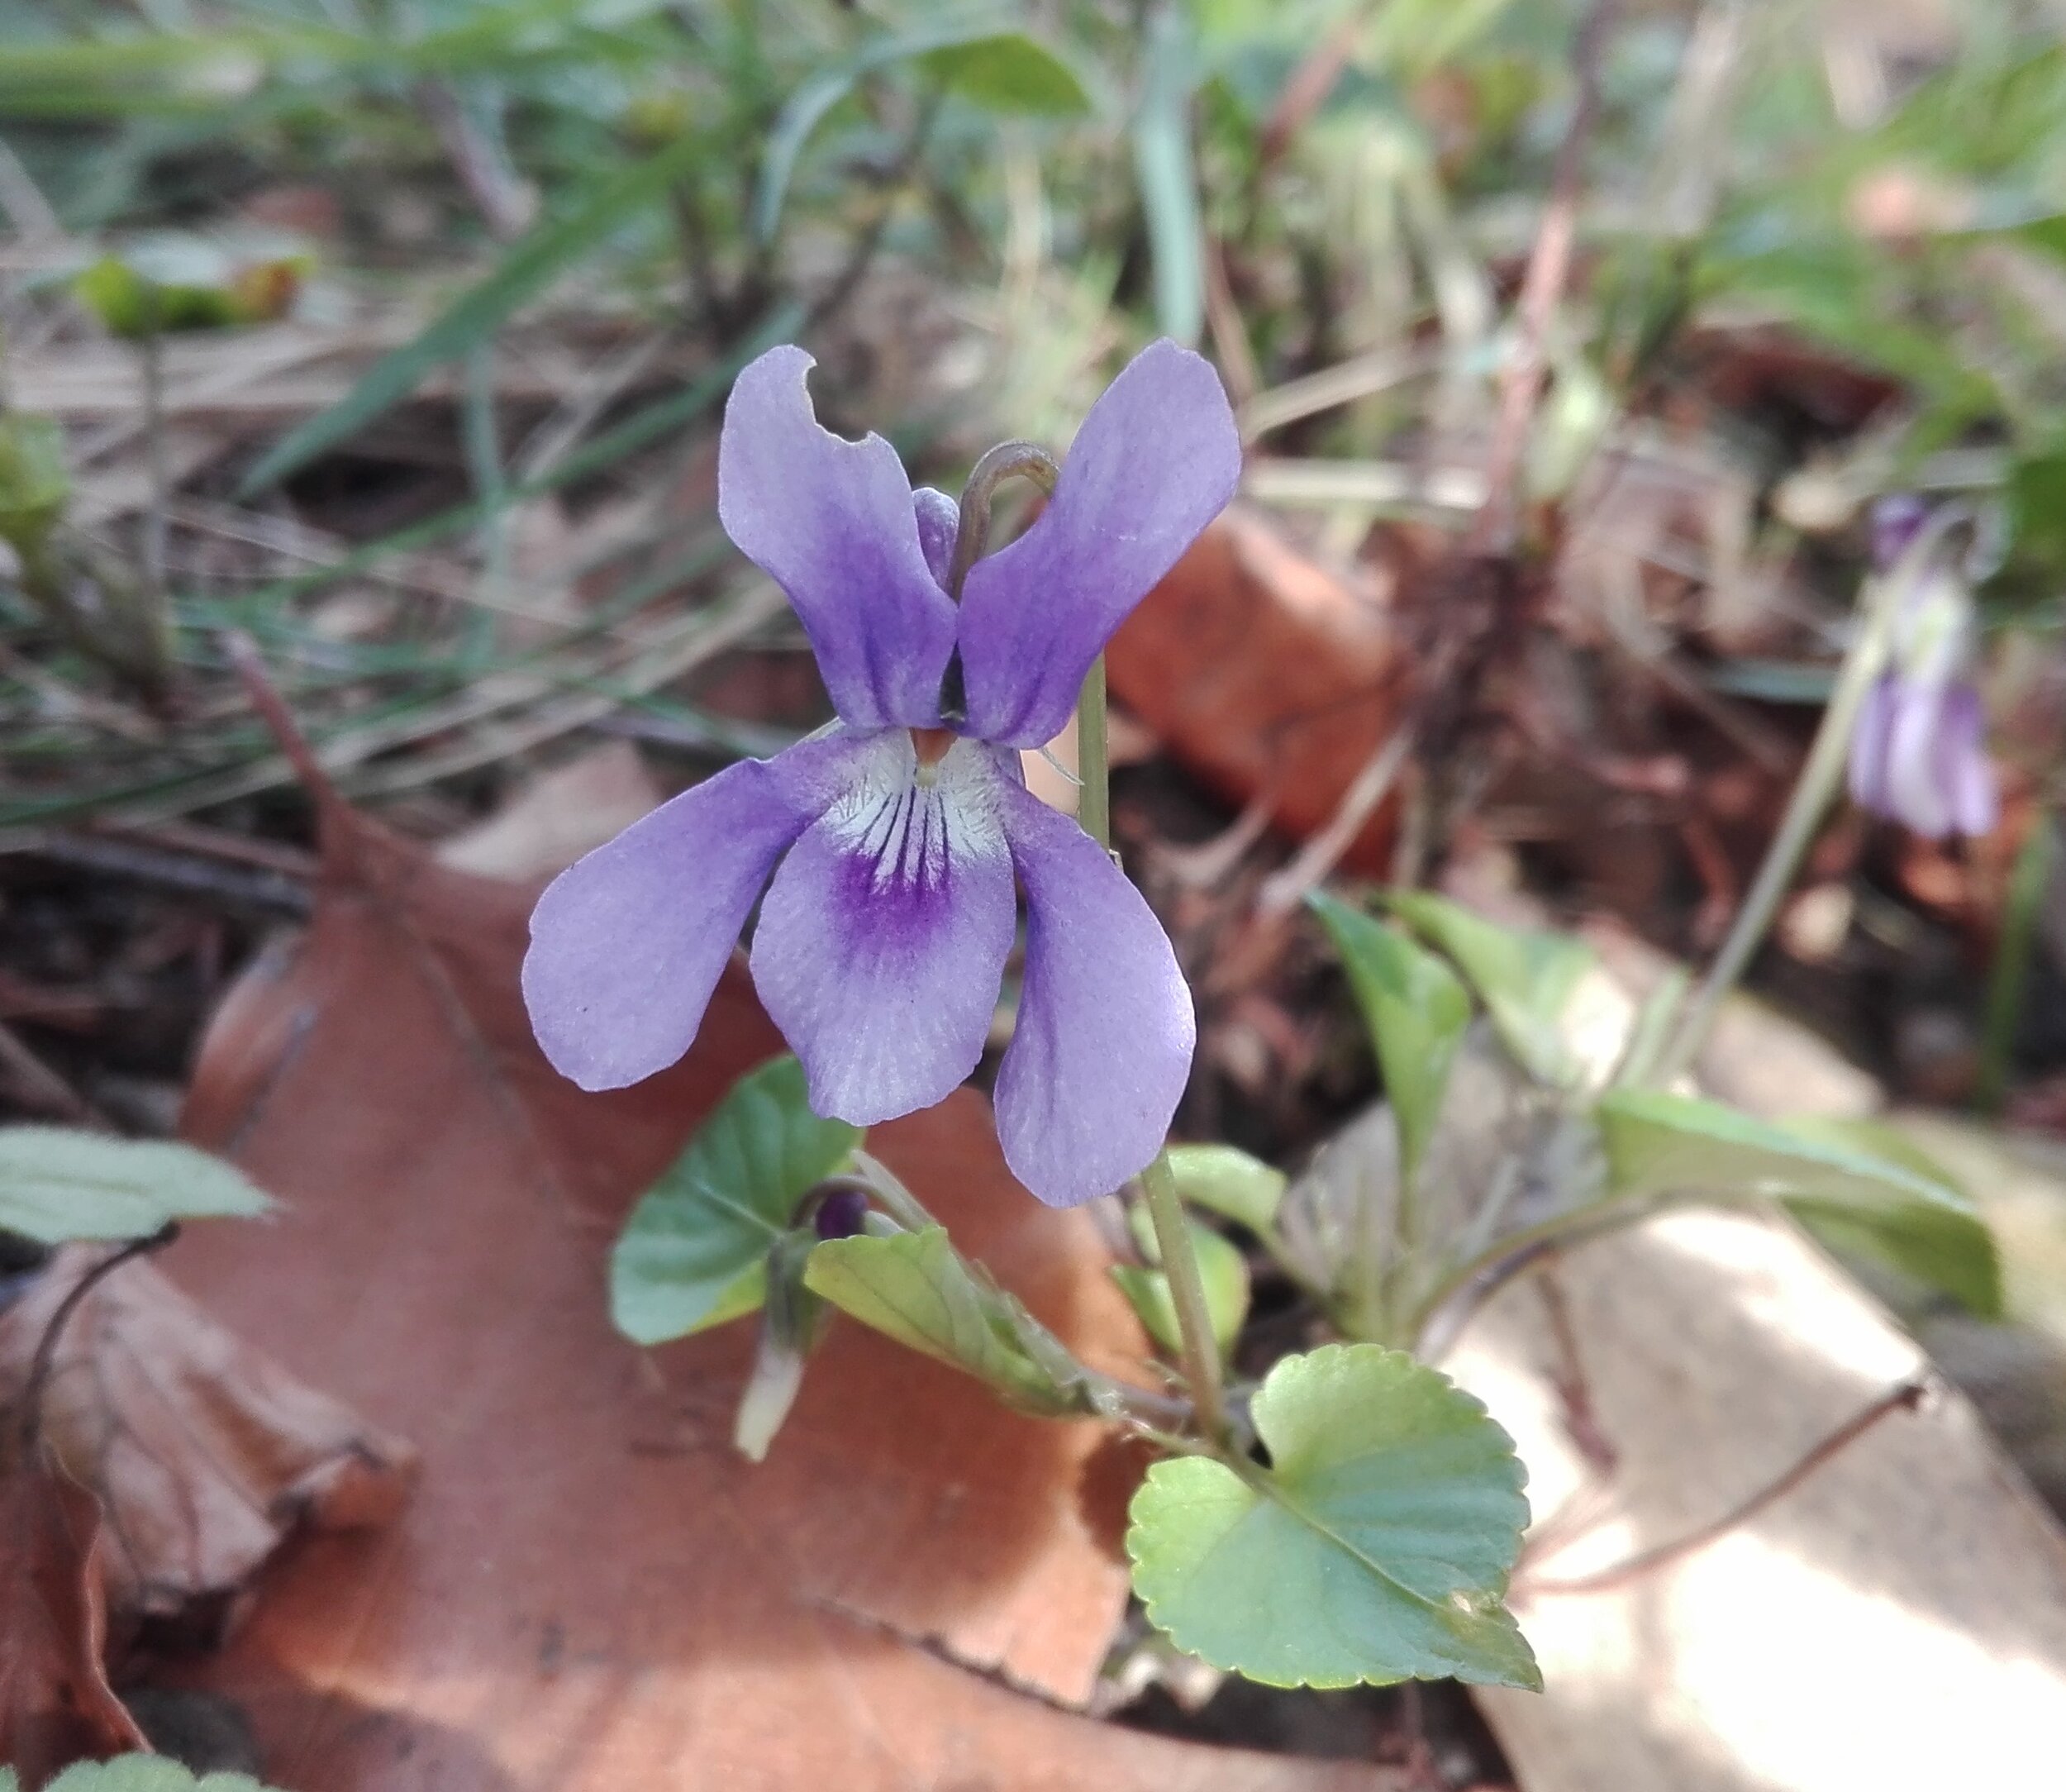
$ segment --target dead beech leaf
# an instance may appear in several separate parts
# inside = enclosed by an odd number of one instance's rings
[[[1359,774],[1392,732],[1402,691],[1400,637],[1381,593],[1360,590],[1287,543],[1262,514],[1236,504],[1215,522],[1122,626],[1107,651],[1111,691],[1166,742],[1172,755],[1237,804],[1271,793],[1274,824],[1302,840],[1323,827]],[[1348,862],[1366,870],[1380,866],[1391,829],[1388,806],[1366,827]]]
[[[147,1262],[134,1262],[101,1280],[84,1296],[62,1332],[42,1401],[42,1432],[55,1462],[98,1495],[106,1512],[105,1556],[108,1608],[121,1618],[152,1618],[188,1641],[213,1640],[228,1627],[239,1599],[259,1567],[298,1527],[330,1530],[386,1522],[401,1505],[414,1461],[408,1445],[369,1427],[340,1403],[303,1385],[233,1335]],[[18,1397],[35,1351],[61,1302],[104,1252],[77,1246],[61,1251],[30,1290],[0,1318],[0,1400]]]
[[[100,1555],[101,1512],[91,1493],[66,1476],[40,1448],[15,1450],[0,1478],[0,1761],[15,1768],[31,1792],[56,1771],[75,1760],[106,1757],[146,1747],[141,1732],[109,1687],[102,1660],[106,1628]]]
[[[230,1323],[421,1441],[422,1485],[397,1525],[377,1536],[316,1539],[281,1573],[207,1682],[250,1711],[275,1779],[307,1792],[578,1792],[660,1784],[859,1792],[942,1786],[1220,1792],[1343,1792],[1383,1784],[1375,1770],[1201,1749],[1101,1725],[1054,1708],[1087,1698],[1126,1594],[1105,1505],[1083,1491],[1102,1432],[1010,1415],[973,1383],[850,1324],[835,1327],[766,1464],[750,1468],[725,1443],[753,1332],[737,1325],[647,1356],[612,1333],[606,1314],[606,1250],[626,1208],[737,1075],[780,1048],[740,976],[726,979],[688,1060],[633,1090],[588,1096],[554,1075],[531,1041],[516,984],[530,896],[457,873],[330,805],[326,875],[307,938],[246,978],[207,1038],[185,1124],[189,1137],[226,1147],[288,1205],[278,1227],[183,1239],[173,1270]],[[874,1149],[1044,1318],[1088,1356],[1119,1367],[1141,1349],[1088,1218],[1044,1211],[1009,1181],[983,1105],[967,1095],[871,1134]]]

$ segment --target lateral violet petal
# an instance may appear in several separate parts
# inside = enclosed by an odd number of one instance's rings
[[[1944,718],[1948,791],[1953,827],[1967,838],[1978,838],[1991,833],[1999,821],[1999,796],[1995,770],[1986,748],[1985,710],[1978,689],[1963,681],[1954,687],[1947,697]]]
[[[1241,444],[1230,405],[1217,374],[1205,360],[1164,338],[1138,355],[1092,408],[1065,458],[1052,501],[1021,538],[975,564],[966,580],[959,629],[971,732],[1021,748],[1040,746],[1064,727],[1085,674],[1114,631],[1233,496],[1240,471]]]
[[[658,808],[561,873],[544,891],[531,917],[531,941],[521,970],[521,989],[538,1042],[555,1069],[589,1090],[626,1087],[667,1066],[688,1051],[748,913],[778,858],[810,822],[811,812],[786,798],[779,763],[746,760],[735,764]]]
[[[802,622],[835,710],[855,728],[936,726],[940,685],[955,639],[956,611],[928,567],[910,484],[893,447],[877,434],[850,442],[822,428],[816,422],[805,380],[813,358],[799,347],[772,348],[740,373],[728,401],[720,441],[718,478],[720,521],[735,545],[782,587]]]
[[[1099,846],[1072,822],[1015,784],[1003,795],[1003,823],[1028,903],[1026,970],[1014,1038],[1004,1056],[994,1089],[997,1132],[1012,1174],[1045,1203],[1064,1208],[1114,1190],[1146,1165],[1162,1146],[1189,1073],[1197,1032],[1192,998],[1168,937],[1148,904]]]
[[[910,734],[897,730],[858,745],[845,773],[846,787],[788,854],[769,886],[753,943],[750,965],[764,1005],[802,1063],[814,1110],[861,1126],[935,1104],[967,1078],[980,1060],[1016,919],[1012,864],[997,810],[999,776],[993,754],[977,742],[954,741],[923,781]]]
[[[1882,674],[1868,690],[1854,726],[1848,765],[1849,793],[1854,803],[1870,813],[1883,815],[1887,813],[1886,777],[1888,739],[1892,722],[1895,679],[1892,674]]]

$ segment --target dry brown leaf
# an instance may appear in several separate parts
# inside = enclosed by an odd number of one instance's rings
[[[441,843],[436,856],[451,868],[484,876],[518,880],[546,877],[607,841],[661,803],[664,795],[631,742],[616,741],[594,748],[528,783],[487,819]]]
[[[62,1332],[42,1401],[43,1434],[57,1463],[98,1495],[104,1508],[107,1604],[118,1619],[143,1618],[187,1641],[215,1641],[234,1620],[237,1603],[261,1566],[296,1528],[336,1529],[387,1522],[402,1503],[414,1460],[408,1446],[368,1427],[343,1405],[297,1380],[233,1335],[148,1263],[131,1263],[98,1282],[82,1299]],[[90,1246],[69,1246],[0,1321],[0,1401],[17,1398],[37,1345],[65,1296],[105,1253]]]
[[[64,1475],[39,1447],[15,1451],[0,1480],[0,1761],[15,1768],[31,1792],[55,1771],[74,1760],[102,1758],[145,1747],[141,1732],[110,1689],[101,1660],[106,1628],[100,1554],[100,1513],[93,1494]]]
[[[289,1204],[282,1225],[192,1236],[174,1250],[174,1271],[228,1321],[421,1442],[423,1483],[398,1526],[376,1537],[312,1539],[206,1680],[249,1707],[275,1778],[307,1792],[702,1785],[727,1788],[1098,1787],[1177,1792],[1340,1792],[1383,1784],[1375,1770],[1200,1749],[1100,1725],[1054,1708],[1088,1695],[1126,1595],[1100,1431],[1008,1415],[976,1385],[849,1324],[835,1327],[766,1465],[748,1468],[723,1442],[752,1339],[740,1326],[646,1357],[611,1332],[603,1299],[606,1248],[625,1210],[735,1077],[780,1046],[737,976],[721,985],[690,1059],[632,1091],[587,1096],[554,1075],[531,1042],[516,984],[528,896],[464,875],[333,809],[327,877],[307,940],[245,980],[207,1039],[186,1124],[189,1137],[226,1148]],[[1140,1349],[1088,1218],[1044,1211],[1009,1182],[982,1103],[967,1095],[873,1133],[870,1145],[1063,1337],[1109,1364]]]
[[[1112,638],[1107,655],[1111,691],[1165,741],[1173,756],[1236,804],[1271,792],[1275,825],[1300,839],[1324,827],[1353,781],[1392,731],[1401,695],[1400,637],[1378,594],[1359,590],[1288,545],[1261,514],[1235,506],[1212,526]],[[1349,862],[1371,870],[1380,865],[1389,832],[1388,808],[1365,829]]]

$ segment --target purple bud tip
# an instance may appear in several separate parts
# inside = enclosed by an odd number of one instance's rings
[[[1883,574],[1891,570],[1915,539],[1930,517],[1931,506],[1922,497],[1911,493],[1895,493],[1880,498],[1872,505],[1868,524],[1872,560],[1875,571]]]
[[[869,1205],[864,1190],[847,1184],[829,1190],[818,1204],[813,1222],[818,1238],[828,1240],[848,1237],[859,1234]]]

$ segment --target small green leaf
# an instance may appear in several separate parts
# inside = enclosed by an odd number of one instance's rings
[[[1054,117],[1078,116],[1088,110],[1088,98],[1075,73],[1054,53],[1022,32],[1007,31],[928,51],[921,57],[921,65],[944,86],[993,112]]]
[[[1437,1371],[1374,1344],[1338,1344],[1279,1361],[1254,1399],[1253,1415],[1273,1466],[1240,1470],[1203,1456],[1164,1461],[1152,1467],[1132,1504],[1126,1543],[1135,1587],[1152,1620],[1185,1651],[1267,1685],[1331,1687],[1450,1676],[1478,1684],[1540,1686],[1534,1656],[1502,1602],[1527,1518],[1524,1471],[1506,1434],[1478,1402]]]
[[[1187,1218],[1185,1222],[1204,1290],[1208,1321],[1222,1354],[1231,1350],[1246,1315],[1250,1299],[1250,1282],[1246,1260],[1239,1248],[1221,1234]],[[1181,1332],[1151,1218],[1143,1206],[1134,1207],[1130,1216],[1136,1244],[1147,1261],[1146,1265],[1115,1265],[1111,1272],[1156,1343],[1173,1356],[1182,1353]]]
[[[0,412],[0,538],[31,555],[63,513],[73,489],[62,427],[55,419],[17,412]]]
[[[1373,1039],[1399,1132],[1402,1176],[1411,1180],[1434,1130],[1454,1056],[1470,1018],[1470,1000],[1464,985],[1444,962],[1402,933],[1321,893],[1310,900],[1343,957]]]
[[[1271,1232],[1288,1183],[1284,1174],[1235,1147],[1221,1143],[1172,1146],[1166,1155],[1181,1198],[1188,1203],[1210,1210],[1242,1225],[1261,1237]]]
[[[805,1193],[840,1170],[864,1136],[859,1128],[812,1113],[801,1065],[786,1055],[760,1067],[735,1084],[679,1158],[637,1204],[613,1251],[611,1270],[612,1315],[619,1331],[638,1343],[652,1345],[707,1328],[758,1308],[764,1298],[766,1258]]]
[[[48,1783],[45,1792],[278,1792],[247,1775],[231,1772],[215,1772],[199,1776],[174,1760],[159,1755],[128,1755],[104,1762],[79,1762],[69,1767]],[[0,1792],[14,1792],[15,1781],[12,1770],[0,1770]]]
[[[1609,1092],[1595,1108],[1607,1158],[1610,1192],[1616,1195],[1735,1191],[1768,1197],[1798,1196],[1853,1204],[1911,1199],[1966,1211],[1964,1199],[1953,1186],[1902,1164],[1826,1135],[1815,1136],[1816,1122],[1768,1122],[1717,1102],[1662,1091],[1628,1089]]]
[[[220,1217],[255,1217],[270,1210],[270,1200],[227,1162],[191,1146],[170,1141],[126,1140],[54,1127],[25,1126],[0,1129],[0,1227],[50,1246],[74,1241],[117,1241],[147,1237],[175,1220]]]
[[[978,1275],[954,1248],[943,1227],[885,1237],[868,1234],[823,1242],[810,1254],[804,1285],[853,1318],[911,1348],[962,1370],[991,1385],[1012,1403],[1035,1413],[1054,1414],[1080,1409],[1078,1393],[1056,1380],[1022,1346],[1015,1334],[1023,1308]]]
[[[1926,1199],[1866,1208],[1803,1198],[1788,1201],[1788,1210],[1829,1249],[1886,1265],[1909,1278],[1950,1295],[1978,1318],[1999,1319],[2004,1315],[2004,1293],[2000,1256],[1993,1235],[1985,1221],[1964,1204],[1968,1199],[1955,1177],[1911,1140],[1890,1126],[1870,1121],[1815,1118],[1788,1122],[1788,1132],[1835,1145],[1907,1169],[1937,1189],[1951,1192],[1961,1205]]]
[[[1385,904],[1455,963],[1478,995],[1509,1051],[1538,1080],[1568,1084],[1578,1073],[1561,1026],[1573,992],[1597,959],[1590,948],[1577,939],[1551,932],[1509,928],[1486,920],[1450,900],[1425,892],[1397,892],[1384,896]]]
[[[290,308],[313,261],[305,253],[280,252],[274,245],[240,245],[192,234],[160,232],[131,241],[117,255],[106,256],[86,268],[74,279],[74,293],[112,333],[126,338],[234,327],[275,321]]]
[[[1933,1161],[1896,1135],[1867,1123],[1803,1118],[1779,1123],[1763,1122],[1716,1103],[1657,1091],[1622,1090],[1604,1096],[1595,1110],[1608,1165],[1610,1192],[1620,1195],[1683,1193],[1744,1194],[1778,1199],[1833,1247],[1877,1259],[1948,1292],[1983,1316],[2001,1310],[2002,1292],[1998,1257],[1991,1235],[1956,1186]]]

